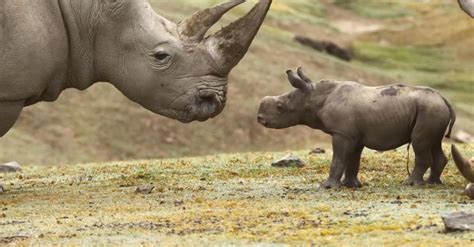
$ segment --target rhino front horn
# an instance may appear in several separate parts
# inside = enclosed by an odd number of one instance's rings
[[[202,41],[205,35],[210,28],[221,19],[223,15],[236,6],[242,4],[246,0],[234,0],[229,2],[221,4],[212,8],[205,9],[197,12],[187,19],[178,25],[180,34],[182,38],[192,41],[198,42]]]
[[[463,176],[470,182],[474,182],[474,162],[471,158],[471,160],[466,160],[468,159],[464,158],[455,145],[452,145],[452,156],[455,163],[458,168]]]
[[[215,34],[206,38],[205,43],[216,62],[222,70],[221,72],[227,74],[237,65],[242,58],[243,58],[261,26],[272,3],[272,0],[260,0],[258,4],[248,13],[243,17],[230,24],[219,31]]]

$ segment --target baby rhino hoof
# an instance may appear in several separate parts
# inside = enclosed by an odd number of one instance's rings
[[[350,180],[345,180],[342,182],[343,186],[344,186],[348,188],[359,188],[363,187],[362,183],[357,179],[354,179]]]
[[[410,186],[422,186],[426,184],[424,180],[418,180],[410,178],[409,178],[403,182],[403,185]]]
[[[320,185],[322,189],[323,188],[328,189],[334,188],[338,188],[341,187],[342,183],[340,181],[334,180],[328,180],[326,181]]]
[[[443,183],[440,178],[429,178],[427,181],[428,184],[437,185],[442,185]]]

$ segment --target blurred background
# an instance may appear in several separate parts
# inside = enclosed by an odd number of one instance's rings
[[[415,85],[426,85],[439,90],[453,103],[459,116],[455,132],[464,131],[474,135],[474,21],[460,10],[455,0],[276,0],[262,29],[247,55],[231,74],[228,104],[223,113],[215,119],[202,123],[183,124],[154,114],[129,101],[114,88],[106,83],[100,83],[85,91],[69,90],[63,93],[56,103],[42,103],[26,108],[17,124],[0,142],[0,161],[16,161],[23,165],[36,164],[48,165],[138,159],[149,159],[222,153],[305,149],[330,146],[330,137],[307,127],[296,127],[285,130],[267,130],[256,123],[256,116],[260,99],[268,95],[279,95],[291,89],[284,74],[285,69],[303,66],[315,81],[322,79],[350,80],[370,85],[383,85],[399,82]],[[150,0],[158,14],[177,22],[198,10],[222,2],[215,0]],[[256,1],[249,1],[227,15],[217,28],[241,16],[253,6]]]

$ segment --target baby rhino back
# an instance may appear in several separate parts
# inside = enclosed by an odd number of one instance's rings
[[[432,129],[431,131],[438,132],[442,137],[451,118],[449,106],[442,96],[432,89],[423,87],[415,87],[398,84],[380,87],[367,87],[357,83],[345,82],[340,85],[338,89],[334,91],[333,100],[339,102],[340,107],[337,111],[339,115],[344,116],[344,121],[340,121],[340,125],[338,131],[361,141],[364,146],[378,150],[388,150],[398,147],[411,141],[413,137],[413,131],[418,122],[420,130],[422,128]]]

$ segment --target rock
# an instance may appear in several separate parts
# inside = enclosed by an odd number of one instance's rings
[[[446,231],[450,232],[457,231],[474,231],[474,214],[462,212],[456,212],[458,213],[454,213],[447,215],[442,216],[446,229]]]
[[[461,130],[456,133],[456,134],[453,138],[454,141],[461,143],[474,143],[474,136],[464,131]]]
[[[14,162],[11,162],[3,164],[0,165],[0,172],[3,173],[12,173],[21,171],[21,167],[17,162],[13,161]]]
[[[299,168],[304,166],[305,165],[303,161],[298,157],[292,154],[290,154],[278,160],[274,161],[271,165],[274,167],[297,167]]]
[[[460,7],[470,16],[473,18],[474,18],[474,0],[459,0]]]
[[[1,184],[0,186],[0,194],[5,193],[5,190],[3,186]]]
[[[341,47],[335,43],[330,41],[326,41],[316,40],[306,37],[300,36],[295,36],[295,41],[301,44],[322,52],[325,52],[331,55],[346,61],[351,61],[353,57],[352,53],[347,49]]]
[[[326,152],[326,150],[322,148],[316,148],[309,153],[311,154],[325,154]]]
[[[471,183],[467,185],[464,193],[472,200],[474,200],[474,183]]]
[[[135,193],[148,194],[149,194],[154,190],[155,186],[151,185],[144,185],[146,186],[141,186],[137,187],[136,191],[135,192]]]

